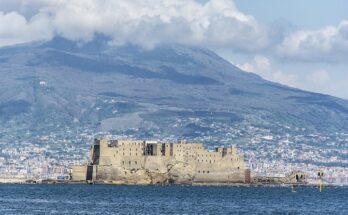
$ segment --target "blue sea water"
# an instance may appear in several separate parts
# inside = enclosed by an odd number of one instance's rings
[[[189,186],[123,186],[101,185],[0,185],[0,214],[317,214],[348,214],[348,188],[325,188],[321,194],[316,188],[296,188],[297,192],[292,193],[290,188],[272,188],[262,187],[258,188],[240,187]]]

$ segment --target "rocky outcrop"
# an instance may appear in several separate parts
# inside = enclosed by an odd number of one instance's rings
[[[167,165],[168,169],[168,182],[171,183],[176,183],[180,184],[191,183],[194,181],[193,168],[190,164],[183,162],[174,162],[176,163]]]
[[[100,182],[106,183],[121,184],[191,184],[194,180],[193,171],[193,167],[187,163],[183,162],[175,162],[175,163],[167,165],[165,171],[158,171],[158,168],[154,169],[147,169],[143,168],[126,171],[119,168],[110,167],[98,167],[98,176],[95,181]]]
[[[174,144],[141,141],[121,140],[108,141],[104,139],[100,140],[96,139],[95,143],[91,149],[90,158],[90,165],[86,166],[73,166],[71,180],[79,179],[94,182],[124,184],[181,184],[204,183],[245,183],[245,168],[243,155],[237,153],[236,148],[232,145],[226,148],[221,147],[217,148],[213,151],[208,151],[204,149],[202,144],[196,143],[189,144],[185,142],[180,141]]]

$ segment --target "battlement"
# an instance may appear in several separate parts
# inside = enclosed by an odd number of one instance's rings
[[[202,156],[217,157],[223,157],[227,155],[232,155],[237,156],[237,150],[235,146],[231,144],[228,148],[220,147],[216,147],[214,151],[209,151],[204,148],[203,144],[199,143],[189,143],[183,140],[179,140],[175,143],[162,143],[158,141],[132,140],[116,140],[96,139],[92,148],[97,151],[101,148],[112,151],[118,155],[116,156],[179,156],[198,157]]]
[[[168,172],[179,171],[175,173],[176,177],[187,177],[184,175],[189,175],[190,180],[194,180],[198,182],[245,182],[245,175],[244,155],[237,152],[237,148],[233,145],[226,147],[216,147],[215,150],[208,150],[200,143],[190,143],[180,140],[175,143],[165,143],[157,141],[137,140],[117,140],[95,139],[94,143],[91,147],[89,159],[87,167],[75,167],[77,175],[72,174],[73,178],[79,178],[78,174],[86,172],[86,180],[123,180],[131,178],[138,177],[141,171],[145,171],[148,174],[163,174],[163,177],[169,177]],[[153,180],[153,176],[146,176]]]

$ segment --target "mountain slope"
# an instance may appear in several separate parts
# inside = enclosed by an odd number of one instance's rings
[[[301,169],[309,167],[315,169],[319,167],[344,168],[348,167],[346,150],[348,139],[348,101],[330,96],[308,92],[267,81],[256,75],[242,71],[209,50],[178,45],[167,45],[148,50],[130,45],[119,47],[108,46],[106,39],[98,39],[88,44],[81,45],[59,38],[49,42],[18,45],[0,49],[0,143],[2,147],[0,158],[5,158],[9,164],[17,163],[25,172],[29,164],[47,161],[67,164],[76,160],[83,160],[91,140],[97,136],[111,134],[123,137],[173,140],[179,138],[202,142],[209,146],[234,143],[245,152],[246,157],[254,172],[273,171],[277,173],[284,171],[288,172],[294,169],[294,165]]]
[[[59,38],[47,43],[43,43],[4,48],[0,49],[0,63],[2,76],[0,92],[0,106],[1,120],[6,124],[10,118],[39,126],[49,119],[56,120],[53,124],[70,125],[88,127],[98,126],[100,122],[126,114],[142,113],[141,121],[157,121],[161,114],[187,114],[193,117],[208,111],[213,121],[216,114],[221,113],[231,115],[233,119],[244,120],[248,118],[262,118],[267,125],[279,122],[295,126],[319,130],[328,129],[335,131],[346,130],[348,123],[348,101],[325,95],[307,92],[267,81],[253,74],[243,72],[210,51],[177,45],[159,47],[153,50],[144,50],[136,46],[111,47],[101,42],[80,47],[70,42]],[[107,103],[112,99],[116,103]],[[252,120],[248,123],[253,124]]]

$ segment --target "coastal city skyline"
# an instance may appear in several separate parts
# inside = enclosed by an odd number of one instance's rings
[[[0,0],[0,214],[257,214],[348,214],[347,196],[348,186],[348,61],[348,4],[346,0],[138,0]]]

